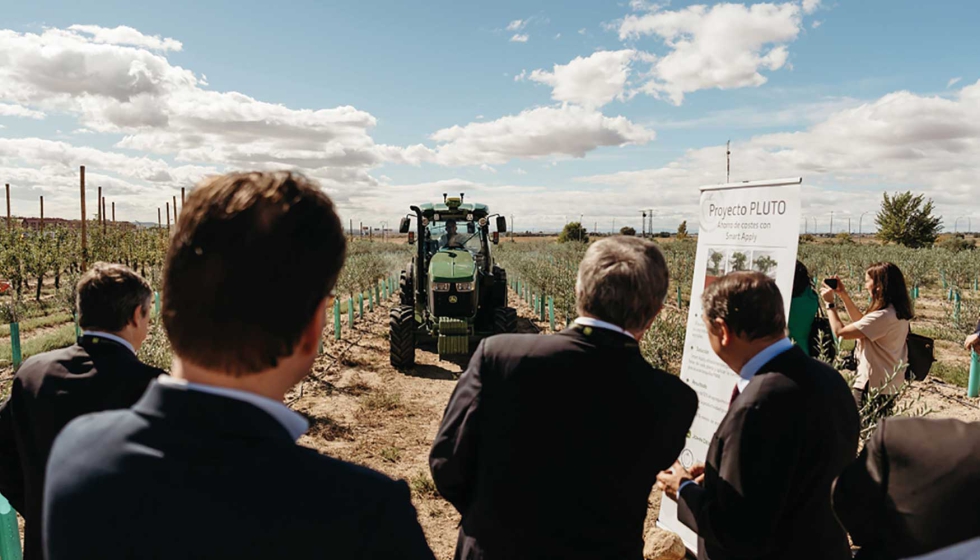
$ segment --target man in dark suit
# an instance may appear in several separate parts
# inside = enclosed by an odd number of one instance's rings
[[[710,443],[706,465],[688,473],[679,463],[657,478],[668,496],[677,499],[679,520],[699,534],[698,558],[704,560],[749,559],[830,560],[851,558],[846,534],[835,518],[829,500],[831,482],[856,455],[860,420],[848,386],[837,371],[805,355],[786,338],[783,299],[774,281],[762,273],[732,273],[706,287],[702,300],[708,339],[715,353],[738,375],[729,409]]]
[[[44,475],[49,453],[56,436],[67,423],[80,415],[105,410],[128,408],[138,400],[150,382],[164,372],[139,361],[136,354],[148,332],[152,291],[146,281],[136,273],[123,265],[98,263],[78,281],[76,303],[80,326],[84,331],[76,345],[32,356],[19,369],[12,384],[10,397],[0,408],[0,491],[25,519],[25,556],[28,560],[41,558],[41,530]]]
[[[860,550],[856,558],[879,560],[903,558],[927,553],[980,536],[980,444],[980,423],[959,421],[954,419],[890,418],[881,421],[858,458],[846,468],[836,481],[833,492],[833,504],[839,518]]]
[[[189,196],[170,243],[164,275],[163,321],[175,355],[171,378],[153,382],[133,409],[84,416],[69,424],[55,442],[47,475],[44,545],[49,560],[76,558],[344,558],[377,559],[384,558],[433,559],[413,509],[407,484],[295,445],[309,424],[282,403],[285,393],[309,372],[316,357],[331,292],[345,260],[344,230],[330,200],[317,185],[301,176],[284,172],[232,174],[206,179]]]
[[[451,397],[430,454],[432,477],[439,491],[463,515],[456,550],[456,559],[641,559],[647,502],[657,473],[677,459],[697,408],[697,394],[674,376],[648,365],[637,344],[662,307],[668,284],[666,261],[655,244],[635,238],[613,237],[591,245],[580,265],[576,291],[579,316],[574,326],[556,335],[499,335],[481,342]]]

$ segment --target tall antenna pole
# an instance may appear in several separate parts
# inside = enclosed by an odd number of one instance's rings
[[[730,139],[726,143],[726,183],[730,183],[730,157],[731,153],[730,148]]]
[[[85,165],[80,166],[80,193],[81,215],[81,251],[82,269],[87,271],[87,248],[86,223],[87,219],[86,215],[85,184]]]

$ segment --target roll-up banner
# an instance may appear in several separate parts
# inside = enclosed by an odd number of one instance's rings
[[[702,317],[701,297],[705,287],[727,273],[737,271],[759,271],[774,278],[783,296],[787,318],[792,293],[797,255],[801,214],[801,178],[705,186],[701,188],[698,240],[685,342],[680,377],[698,393],[699,407],[679,460],[687,469],[697,463],[703,463],[715,432],[725,415],[737,377],[712,351]],[[677,503],[665,496],[661,504],[658,526],[679,534],[690,551],[697,550],[697,535],[677,520]]]

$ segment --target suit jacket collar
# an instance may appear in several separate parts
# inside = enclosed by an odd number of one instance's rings
[[[598,346],[632,348],[639,349],[639,343],[631,337],[627,335],[610,330],[601,328],[597,328],[578,324],[574,324],[559,333],[559,334],[573,337]]]
[[[190,389],[180,385],[165,385],[153,380],[142,397],[131,409],[138,414],[159,419],[197,433],[210,433],[219,437],[233,437],[249,439],[271,439],[294,445],[294,440],[282,424],[265,411],[247,402]]]
[[[753,376],[753,380],[759,378],[768,373],[778,372],[791,378],[799,375],[803,373],[805,368],[798,365],[798,362],[807,360],[808,358],[801,348],[794,344],[791,348],[779,354],[760,367],[757,373]],[[748,387],[753,386],[751,380]]]

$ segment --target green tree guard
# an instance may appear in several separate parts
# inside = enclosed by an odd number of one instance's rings
[[[334,304],[334,336],[335,340],[341,340],[341,318],[340,301],[335,299]]]
[[[154,310],[155,316],[159,316],[160,314],[160,295],[158,291],[154,291]]]
[[[554,332],[555,330],[555,322],[554,301],[553,297],[549,295],[548,302],[549,324],[551,331]]]
[[[376,283],[374,286],[374,299],[376,303],[380,308],[381,305],[380,292],[379,285]]]
[[[959,291],[956,291],[954,295],[954,322],[958,324],[960,320],[961,304],[961,297]]]
[[[10,325],[10,334],[12,357],[13,367],[15,371],[20,366],[22,362],[21,343],[19,329],[19,322],[12,322]]]
[[[543,323],[546,319],[546,301],[545,296],[541,295],[539,302],[539,320]]]
[[[971,351],[971,363],[968,387],[968,396],[971,398],[976,398],[980,393],[980,355],[978,355],[976,351]]]
[[[363,293],[358,293],[358,320],[363,320],[364,312],[364,300]]]
[[[368,295],[369,311],[372,312],[374,311],[374,301],[373,292],[370,288],[367,292]]]
[[[354,301],[352,296],[348,298],[347,306],[348,314],[348,318],[349,328],[353,329],[354,319]]]
[[[0,560],[22,560],[22,553],[18,525],[16,513],[6,498],[0,495]]]
[[[677,307],[680,308],[682,307],[682,302],[681,289],[680,285],[676,285],[676,293]]]

